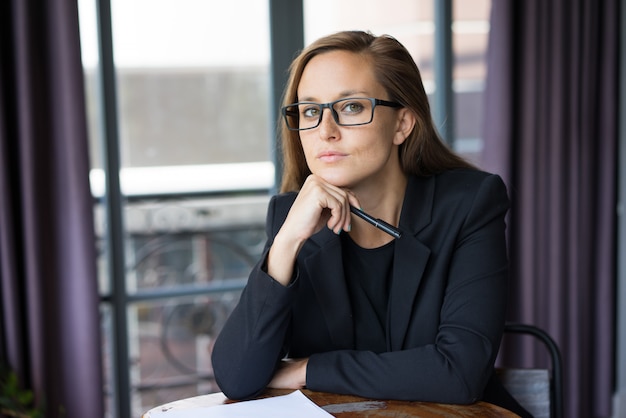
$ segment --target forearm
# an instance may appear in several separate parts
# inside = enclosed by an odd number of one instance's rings
[[[347,350],[322,353],[311,356],[307,366],[307,388],[312,390],[348,394],[378,399],[392,399],[465,404],[474,402],[480,398],[492,370],[490,356],[484,351],[470,358],[440,351],[435,344],[394,352],[378,354],[372,352]]]
[[[240,399],[253,396],[265,387],[273,376],[275,367],[283,354],[283,345],[289,324],[289,313],[293,297],[291,288],[283,286],[273,280],[258,267],[253,272],[237,306],[232,313],[216,340],[212,354],[213,369],[216,380],[221,390],[230,398]]]
[[[284,233],[279,232],[273,242],[268,254],[266,262],[266,269],[269,276],[284,286],[289,285],[293,278],[295,264],[297,255],[305,240],[291,237]]]

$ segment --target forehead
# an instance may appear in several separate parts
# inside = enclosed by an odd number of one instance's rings
[[[298,100],[325,101],[330,101],[335,99],[352,95],[378,96],[384,92],[382,86],[377,82],[371,62],[363,55],[345,51],[331,51],[317,55],[310,60],[305,67],[298,88]]]

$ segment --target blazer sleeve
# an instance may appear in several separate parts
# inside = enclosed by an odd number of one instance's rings
[[[407,342],[401,349],[380,353],[364,351],[344,350],[313,354],[309,359],[307,370],[307,388],[314,390],[341,393],[350,393],[373,398],[398,399],[452,403],[471,403],[480,399],[492,373],[504,324],[506,310],[508,262],[506,247],[504,218],[509,205],[505,187],[498,175],[484,177],[479,185],[463,196],[464,203],[445,207],[454,215],[443,215],[433,235],[448,235],[447,244],[436,249],[432,263],[421,282],[421,296],[415,303],[422,306],[414,306]],[[433,335],[425,342],[419,338],[419,333],[428,334],[432,328]],[[432,303],[429,311],[423,307]]]
[[[240,300],[226,322],[215,342],[212,354],[212,367],[217,384],[227,397],[233,399],[246,399],[254,396],[264,389],[271,379],[277,364],[284,355],[283,342],[289,325],[290,311],[297,285],[297,280],[293,280],[291,285],[283,286],[268,275],[264,268],[276,227],[274,220],[275,215],[276,199],[272,198],[269,204],[266,227],[268,239],[261,259],[251,272],[247,283],[241,294]]]

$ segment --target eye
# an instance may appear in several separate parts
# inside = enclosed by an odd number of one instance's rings
[[[364,106],[360,101],[350,100],[345,102],[344,102],[341,108],[341,112],[345,114],[356,114],[362,112],[364,108]]]
[[[319,115],[319,107],[314,105],[310,105],[306,106],[302,106],[300,113],[302,117],[309,118],[317,118]]]

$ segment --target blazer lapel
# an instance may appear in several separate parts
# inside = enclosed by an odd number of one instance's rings
[[[435,177],[426,178],[411,176],[407,186],[399,226],[403,233],[402,237],[396,241],[392,281],[389,304],[388,327],[390,350],[397,350],[402,348],[407,330],[410,324],[414,302],[431,252],[429,248],[417,239],[418,233],[431,222],[431,218],[435,184]]]
[[[396,241],[394,253],[394,264],[389,307],[388,328],[390,349],[401,349],[411,319],[412,309],[431,250],[417,239],[418,233],[431,222],[431,215],[433,202],[435,181],[434,177],[425,178],[410,176],[405,195],[399,226],[404,235]],[[307,250],[308,254],[304,258],[304,265],[321,307],[331,337],[337,347],[348,348],[354,347],[354,330],[349,296],[345,282],[342,259],[341,242],[338,236],[328,229],[324,229],[312,237]]]
[[[388,332],[390,345],[389,350],[399,350],[403,345],[405,336],[411,320],[413,306],[430,253],[430,249],[413,237],[404,235],[396,243],[394,258],[394,266],[389,301]]]
[[[331,338],[338,348],[354,348],[354,331],[348,292],[344,278],[341,246],[341,242],[338,236],[328,229],[324,230],[312,237],[312,241],[320,246],[316,249],[308,250],[312,253],[305,257],[304,264],[319,303],[323,311],[324,316]]]

